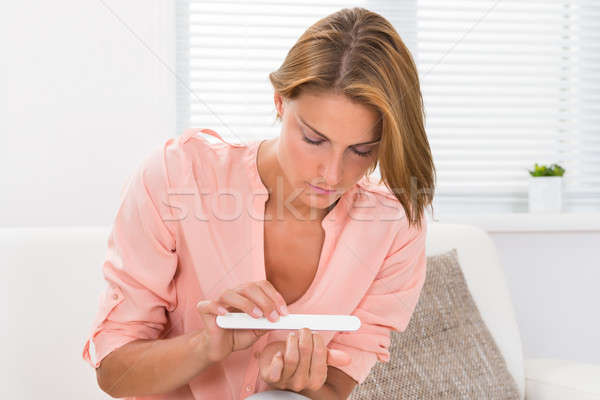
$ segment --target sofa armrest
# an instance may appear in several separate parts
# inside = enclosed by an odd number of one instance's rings
[[[600,400],[600,365],[588,364],[572,361],[549,358],[529,358],[525,360],[525,400],[560,400],[564,399],[575,400]]]

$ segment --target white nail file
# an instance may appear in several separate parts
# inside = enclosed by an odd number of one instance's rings
[[[320,330],[337,331],[354,331],[360,328],[361,322],[357,316],[346,315],[318,314],[290,314],[280,317],[278,321],[272,322],[265,317],[257,318],[251,316],[245,313],[230,313],[223,315],[218,315],[216,318],[217,325],[222,328],[233,329],[284,329],[295,330],[305,328],[316,331]]]

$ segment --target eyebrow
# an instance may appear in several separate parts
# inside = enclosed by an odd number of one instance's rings
[[[298,115],[298,117],[303,124],[305,125],[317,134],[325,139],[330,140],[327,136],[322,133],[318,131],[312,127]],[[350,147],[364,145],[369,144],[373,144],[378,142],[382,139],[380,138],[378,139],[366,142],[354,144],[349,146]]]

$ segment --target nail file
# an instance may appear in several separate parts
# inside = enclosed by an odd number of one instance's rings
[[[272,322],[265,317],[257,318],[251,316],[245,313],[230,313],[223,315],[218,315],[216,318],[217,325],[222,328],[233,329],[283,329],[295,330],[305,328],[317,331],[321,330],[336,331],[354,331],[360,328],[361,322],[357,316],[346,315],[318,314],[290,314],[280,317],[278,321]]]

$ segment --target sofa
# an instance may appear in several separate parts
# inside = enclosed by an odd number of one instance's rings
[[[106,285],[101,270],[110,226],[102,227],[28,227],[0,228],[0,249],[2,269],[1,289],[2,303],[2,324],[0,350],[5,361],[0,366],[0,374],[4,377],[3,392],[5,398],[20,399],[104,399],[111,398],[98,388],[94,371],[81,358],[82,349],[97,309],[100,296]],[[518,386],[522,399],[537,400],[571,399],[576,400],[600,399],[600,366],[548,358],[524,359],[518,326],[502,266],[492,239],[481,229],[469,225],[430,223],[427,238],[427,255],[434,255],[453,248],[457,249],[464,275],[481,315],[503,355],[507,366]]]

